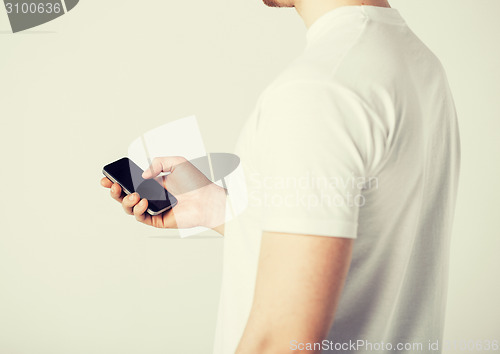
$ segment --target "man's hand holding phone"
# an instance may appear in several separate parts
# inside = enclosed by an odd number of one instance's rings
[[[223,235],[224,231],[226,196],[226,190],[212,182],[199,170],[183,157],[163,157],[153,159],[150,167],[141,175],[143,179],[155,179],[177,199],[177,204],[172,208],[158,215],[151,215],[147,212],[148,208],[148,200],[142,197],[136,192],[126,195],[120,185],[111,181],[108,177],[102,178],[101,185],[110,189],[111,197],[122,204],[125,213],[135,216],[138,221],[157,228],[189,228],[199,226],[211,228]],[[165,176],[159,176],[161,173],[170,173]]]

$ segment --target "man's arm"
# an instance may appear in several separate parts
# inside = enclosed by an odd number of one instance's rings
[[[313,351],[301,350],[293,347],[293,343],[308,343],[321,342],[326,336],[333,322],[334,315],[347,274],[351,259],[353,239],[333,237],[263,232],[254,299],[251,312],[244,333],[235,354],[300,353],[320,353],[320,350]]]

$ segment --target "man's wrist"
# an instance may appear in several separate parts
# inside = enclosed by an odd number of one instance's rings
[[[224,235],[225,228],[226,210],[227,194],[227,190],[215,184],[211,184],[211,192],[210,205],[207,205],[207,218],[206,225],[210,228],[222,235]]]

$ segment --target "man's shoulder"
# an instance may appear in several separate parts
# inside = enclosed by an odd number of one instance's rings
[[[291,90],[298,91],[305,89],[311,89],[311,87],[325,87],[329,85],[342,85],[342,82],[334,76],[332,65],[326,61],[318,58],[313,58],[307,55],[301,55],[292,62],[263,92],[263,97],[275,96],[287,92]]]
[[[343,96],[359,97],[359,99],[373,97],[375,93],[367,93],[365,85],[358,82],[356,73],[345,72],[350,68],[339,68],[342,62],[314,56],[302,55],[290,64],[262,93],[260,102],[279,101],[285,103],[302,96],[310,98],[326,97],[325,94],[332,98]],[[370,81],[370,77],[366,78]],[[317,99],[312,100],[317,102]]]

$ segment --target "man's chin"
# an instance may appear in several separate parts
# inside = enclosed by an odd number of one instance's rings
[[[264,4],[270,7],[294,7],[293,0],[263,0]]]

